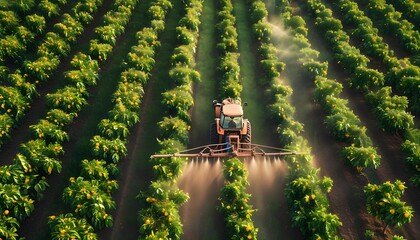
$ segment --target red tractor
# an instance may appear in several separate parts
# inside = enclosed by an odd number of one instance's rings
[[[221,149],[225,148],[225,150],[229,152],[246,151],[250,151],[251,147],[251,124],[248,119],[244,119],[243,116],[244,115],[243,108],[240,101],[231,98],[227,98],[220,103],[215,100],[213,102],[215,113],[215,120],[216,122],[212,124],[210,132],[210,140],[211,144],[216,144]],[[243,105],[246,106],[246,103]]]
[[[152,155],[151,158],[174,157],[190,157],[219,158],[242,157],[265,156],[271,156],[278,157],[286,155],[305,154],[275,147],[265,146],[251,143],[251,124],[248,119],[243,119],[243,108],[246,104],[242,105],[240,101],[231,98],[227,98],[220,103],[214,99],[213,103],[215,114],[215,123],[212,124],[210,132],[210,144],[172,154],[160,154]]]

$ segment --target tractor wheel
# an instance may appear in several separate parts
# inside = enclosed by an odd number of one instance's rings
[[[243,146],[243,148],[251,148],[251,124],[248,120],[247,125],[247,131],[246,136],[245,134],[242,138],[242,141],[240,142],[244,143]]]
[[[213,144],[218,144],[219,142],[219,136],[217,132],[217,128],[216,123],[214,123],[211,125],[210,132],[210,143]]]

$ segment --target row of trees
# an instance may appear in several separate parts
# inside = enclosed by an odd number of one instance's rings
[[[420,29],[420,4],[410,0],[388,0],[387,2],[388,4],[392,4],[394,8],[398,11],[402,13],[402,17],[406,19],[413,24],[416,30],[419,31]]]
[[[395,8],[391,5],[386,3],[386,0],[376,0],[362,1],[357,0],[357,2],[366,6],[366,12],[372,20],[373,19],[383,33],[391,35],[397,37],[398,40],[401,41],[402,47],[413,56],[418,56],[420,52],[420,33],[414,29],[414,25],[401,17],[401,13],[395,10]]]
[[[60,15],[61,9],[67,2],[66,0],[50,1],[41,1],[37,3],[33,1],[13,1],[9,8],[0,10],[0,63],[7,58],[10,59],[22,60],[23,53],[27,50],[29,50],[28,47],[33,47],[36,39],[45,31],[46,26],[46,22],[52,18]]]
[[[419,75],[420,71],[419,67],[413,65],[408,61],[398,60],[388,48],[388,45],[382,42],[382,38],[377,34],[378,30],[374,28],[371,20],[367,17],[363,13],[354,2],[347,0],[341,0],[336,3],[340,10],[340,12],[343,16],[343,21],[348,25],[358,27],[352,33],[352,37],[359,41],[365,52],[376,58],[381,60],[388,70],[385,76],[385,84],[389,85],[398,91],[409,97],[409,102],[404,98],[392,96],[392,90],[389,86],[381,89],[375,93],[368,93],[367,98],[373,106],[380,105],[375,111],[381,119],[382,126],[390,125],[394,127],[394,131],[398,126],[407,125],[404,135],[406,140],[402,147],[403,152],[406,156],[406,162],[416,172],[411,181],[418,186],[420,176],[418,166],[420,162],[419,157],[419,148],[420,141],[418,137],[418,130],[409,128],[411,125],[411,115],[402,111],[408,107],[418,113],[420,94],[418,86],[420,82]],[[394,115],[400,116],[396,122],[393,122]],[[401,111],[394,111],[396,107]]]
[[[298,43],[300,54],[299,62],[302,62],[302,67],[309,76],[314,79],[315,87],[315,91],[314,95],[315,101],[321,104],[327,112],[325,123],[331,134],[338,140],[348,145],[342,149],[343,156],[349,164],[360,172],[367,167],[378,167],[380,163],[380,157],[372,144],[371,140],[366,133],[366,127],[364,127],[357,115],[355,115],[348,105],[348,101],[340,97],[343,87],[339,82],[327,78],[328,72],[328,62],[321,62],[318,60],[319,52],[311,48],[311,45],[307,37],[307,29],[306,24],[303,18],[299,16],[293,16],[291,8],[287,8],[287,11],[283,11],[282,15],[286,25],[293,33],[293,42]]]
[[[378,29],[374,27],[372,21],[359,9],[357,4],[350,0],[341,0],[335,3],[338,11],[342,17],[342,21],[347,27],[346,29],[364,52],[364,53],[381,61],[386,68],[386,74],[383,76],[377,74],[376,79],[369,78],[376,81],[380,84],[372,84],[366,85],[361,82],[362,85],[356,83],[355,87],[363,86],[362,90],[366,91],[375,86],[382,86],[384,83],[393,87],[400,93],[408,97],[410,101],[410,109],[415,113],[419,112],[419,108],[420,91],[418,87],[420,82],[420,68],[410,63],[407,59],[399,60],[389,48],[388,46],[378,34]]]
[[[88,55],[80,53],[75,55],[71,63],[72,71],[80,71],[84,77],[75,81],[70,80],[67,86],[53,93],[46,96],[48,107],[50,108],[45,119],[40,120],[38,124],[30,126],[31,131],[34,135],[34,139],[22,145],[21,153],[14,161],[13,165],[22,164],[23,160],[27,161],[30,169],[25,171],[30,173],[43,181],[41,186],[35,182],[30,186],[22,186],[21,192],[26,193],[30,189],[37,194],[35,197],[40,198],[47,185],[44,176],[61,171],[61,161],[57,158],[64,153],[62,149],[62,143],[68,139],[68,136],[64,129],[65,125],[69,124],[77,114],[87,103],[86,99],[88,95],[86,87],[95,84],[99,68],[98,62],[94,60]],[[104,184],[111,190],[116,187],[111,181]],[[121,5],[119,1],[116,6]],[[88,198],[88,193],[85,197]]]
[[[404,96],[392,95],[392,89],[389,87],[383,87],[378,90],[368,87],[370,91],[364,96],[371,107],[373,112],[376,116],[379,124],[386,131],[400,134],[408,140],[407,144],[413,144],[418,146],[420,143],[418,139],[418,130],[414,128],[414,117],[407,111],[408,105],[407,98]],[[357,59],[367,58],[360,53],[358,49],[350,45],[348,35],[342,29],[341,21],[332,17],[332,13],[331,9],[327,8],[321,3],[317,1],[310,1],[308,5],[309,11],[317,17],[315,21],[324,34],[325,38],[334,51],[334,57],[338,63],[347,69],[351,77],[357,73],[359,69],[368,72],[377,70],[370,69],[365,66],[354,66],[361,63]],[[418,154],[416,151],[406,151],[407,154],[410,154],[407,159],[415,158]],[[411,181],[416,185],[418,184],[418,171],[415,167],[416,175]],[[343,55],[343,49],[354,49],[347,52]],[[351,62],[354,65],[353,70],[349,67]],[[328,24],[335,21],[335,25]],[[367,74],[367,78],[373,76]],[[346,64],[343,64],[343,59]]]
[[[337,216],[328,212],[329,207],[326,198],[326,192],[330,191],[332,187],[332,180],[327,177],[320,179],[318,175],[318,170],[314,169],[310,166],[311,157],[308,153],[303,155],[290,156],[286,159],[289,165],[289,173],[285,193],[289,207],[293,226],[298,228],[308,239],[333,239],[337,238],[337,229],[341,224]],[[278,60],[277,53],[277,48],[270,43],[271,29],[270,25],[266,21],[267,12],[263,2],[258,0],[250,1],[250,15],[253,22],[254,26],[262,26],[266,29],[260,32],[270,33],[263,38],[256,32],[254,36],[256,40],[260,39],[258,50],[260,54],[260,64],[263,65],[268,62],[273,64],[271,68],[263,68],[265,76],[264,83],[268,85],[270,98],[273,103],[267,108],[273,118],[278,124],[277,130],[280,139],[280,143],[285,149],[289,149],[293,151],[306,152],[310,151],[306,141],[300,134],[303,129],[303,125],[294,119],[293,115],[295,110],[290,104],[289,98],[293,90],[279,79],[282,70],[285,65]],[[276,2],[276,5],[285,7],[287,2]],[[304,182],[302,187],[299,182]],[[281,68],[276,68],[276,66],[281,66]]]
[[[0,146],[4,144],[10,137],[10,133],[24,115],[25,111],[29,108],[32,101],[36,94],[36,90],[39,83],[50,79],[58,67],[61,58],[65,57],[69,52],[72,46],[83,31],[83,24],[86,25],[93,19],[93,15],[102,3],[102,0],[86,0],[75,5],[70,12],[72,14],[64,14],[60,22],[55,24],[52,30],[46,34],[38,48],[36,55],[36,60],[32,61],[27,57],[23,57],[23,66],[19,68],[13,73],[8,74],[8,68],[4,69],[3,74],[5,86],[1,86],[2,90],[2,95],[0,95],[0,105],[1,103],[0,114],[5,116],[1,118],[4,122],[0,123],[1,129],[0,142]],[[83,19],[89,15],[89,22]],[[28,54],[18,54],[22,56],[28,56]]]
[[[122,72],[121,79],[113,96],[114,108],[109,111],[109,118],[102,119],[97,127],[99,134],[92,137],[90,141],[92,154],[94,159],[85,159],[81,161],[81,174],[77,177],[70,177],[68,186],[63,191],[63,200],[75,212],[50,216],[48,223],[51,228],[51,239],[67,239],[79,236],[89,239],[98,239],[92,231],[112,226],[113,220],[110,211],[116,208],[116,204],[112,197],[112,193],[118,188],[118,183],[115,179],[118,173],[117,163],[127,155],[126,142],[129,132],[129,128],[139,121],[138,113],[140,106],[140,100],[143,95],[143,83],[134,79],[128,81]],[[78,88],[84,88],[95,84],[98,77],[98,68],[92,68],[93,65],[98,65],[98,61],[104,60],[96,56],[79,53],[72,61],[74,69],[65,73],[66,79]],[[122,34],[138,1],[134,0],[117,0],[104,16],[119,16],[111,20],[104,18],[103,25],[96,28],[96,30],[109,26],[120,27],[121,30],[116,37]],[[77,56],[84,56],[84,60]],[[114,48],[115,43],[110,47]],[[90,60],[96,57],[97,60]],[[102,36],[97,36],[98,40]],[[82,228],[79,223],[83,223]]]
[[[365,196],[367,199],[367,207],[369,212],[383,220],[388,224],[399,226],[407,222],[411,221],[412,213],[411,207],[404,207],[405,203],[400,200],[402,193],[405,188],[405,184],[397,180],[394,184],[401,190],[393,196],[392,200],[384,199],[382,195],[389,197],[390,193],[389,185],[394,185],[388,182],[380,185],[369,184],[365,188]],[[400,107],[404,109],[407,107],[406,99],[396,96],[391,97],[390,87],[385,87],[376,92],[371,92],[365,96],[368,102],[375,106],[382,106],[383,109],[389,108],[385,111],[390,111],[389,107]],[[334,21],[338,24],[342,24],[339,20],[332,18],[331,10],[325,7],[321,1],[314,0],[307,3],[309,10],[317,16],[316,21],[321,29],[323,24],[328,25],[324,22],[330,22]],[[368,159],[371,155],[373,161],[378,157],[374,152],[365,151],[360,153],[354,152],[354,146],[345,148],[344,152],[353,152],[351,153],[354,157],[363,156]],[[326,87],[330,89],[324,92],[330,92],[329,95],[334,95],[337,90],[337,85],[334,87]],[[327,27],[324,30],[326,31],[325,36],[331,36],[334,30]],[[395,126],[394,121],[386,127]],[[400,212],[399,214],[395,214],[397,207]],[[372,194],[376,189],[379,189],[378,193]],[[347,39],[343,44],[348,44],[348,36]],[[387,203],[393,202],[390,204],[384,204]],[[381,201],[385,203],[380,204]],[[323,89],[326,86],[322,86]],[[334,50],[335,52],[339,50]],[[385,232],[386,227],[384,229]]]
[[[180,149],[184,149],[188,141],[188,134],[190,127],[190,119],[188,112],[193,105],[192,88],[193,81],[199,81],[200,77],[198,72],[194,70],[195,64],[195,60],[194,55],[197,44],[200,21],[200,17],[202,10],[202,1],[198,0],[184,1],[185,13],[178,23],[176,28],[177,44],[172,54],[171,61],[171,68],[169,71],[169,82],[174,83],[174,87],[162,93],[162,104],[166,113],[162,120],[158,123],[159,137],[158,141],[160,148],[159,153],[165,154],[178,152]],[[176,182],[185,163],[185,158],[173,157],[169,158],[160,158],[152,159],[153,171],[157,179],[152,181],[147,190],[139,194],[139,198],[143,202],[145,207],[139,211],[140,233],[139,239],[180,239],[183,232],[182,225],[179,213],[179,208],[189,199],[188,195],[177,187]]]
[[[242,90],[242,86],[240,82],[240,69],[238,61],[239,56],[238,49],[238,43],[237,36],[238,36],[235,25],[236,20],[232,13],[233,6],[230,0],[218,2],[218,9],[220,9],[217,15],[217,21],[216,28],[217,32],[220,36],[217,43],[218,57],[220,60],[218,68],[218,74],[220,77],[220,91],[219,96],[220,98],[229,97],[236,99],[240,97]]]

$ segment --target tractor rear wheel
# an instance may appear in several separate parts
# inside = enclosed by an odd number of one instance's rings
[[[217,128],[216,123],[214,123],[211,125],[210,132],[210,143],[213,144],[218,144],[219,142],[219,136],[217,132]]]
[[[243,137],[242,135],[242,139],[241,142],[244,143],[242,147],[245,148],[251,148],[251,124],[248,120],[247,125],[247,132]]]

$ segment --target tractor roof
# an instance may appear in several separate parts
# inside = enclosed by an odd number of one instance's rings
[[[224,104],[222,110],[224,115],[229,116],[242,116],[243,114],[243,109],[241,105],[237,104],[226,104],[225,106]]]

